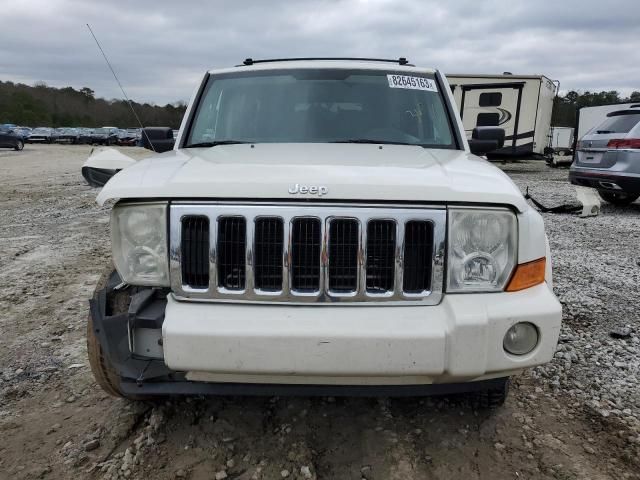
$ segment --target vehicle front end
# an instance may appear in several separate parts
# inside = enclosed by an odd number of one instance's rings
[[[52,138],[52,133],[50,129],[44,129],[36,128],[31,132],[27,138],[27,143],[50,143]]]
[[[529,206],[513,183],[498,169],[470,153],[445,77],[432,70],[370,62],[305,62],[208,73],[187,112],[175,150],[141,162],[115,175],[100,193],[99,201],[117,200],[111,216],[114,271],[106,276],[92,301],[89,335],[112,366],[110,377],[93,361],[95,377],[110,378],[106,389],[128,397],[182,393],[414,395],[475,391],[504,393],[507,377],[552,359],[560,328],[561,308],[552,291],[550,255],[541,216]]]

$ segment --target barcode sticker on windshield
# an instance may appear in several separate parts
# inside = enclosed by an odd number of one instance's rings
[[[394,88],[414,89],[434,92],[438,91],[434,80],[422,77],[387,74],[389,87]]]

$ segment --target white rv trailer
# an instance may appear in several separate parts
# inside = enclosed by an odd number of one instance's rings
[[[551,127],[551,146],[554,152],[559,153],[570,152],[573,148],[574,127],[563,127],[557,126],[555,127]]]
[[[454,97],[459,108],[466,134],[469,139],[475,126],[499,126],[505,129],[505,147],[490,153],[502,156],[520,156],[534,154],[544,155],[550,152],[550,128],[553,105],[553,100],[557,93],[557,83],[542,75],[521,75],[447,74]]]
[[[579,140],[592,129],[597,126],[605,120],[608,113],[633,108],[640,109],[640,102],[636,102],[634,103],[623,103],[606,105],[591,107],[583,107],[578,110],[576,139]]]

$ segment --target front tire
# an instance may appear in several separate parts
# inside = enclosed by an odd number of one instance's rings
[[[603,191],[599,190],[598,192],[601,198],[607,202],[614,205],[621,206],[629,205],[639,198],[640,194],[631,194],[623,192],[617,192]]]
[[[92,316],[89,314],[87,325],[87,352],[91,369],[95,379],[99,386],[107,393],[113,396],[120,397],[126,397],[120,389],[120,379],[117,373],[111,366],[106,358],[100,345],[94,330]]]
[[[476,397],[478,405],[481,409],[494,410],[504,405],[509,393],[509,383],[510,385],[509,377],[506,377],[503,384],[499,387],[494,388],[479,392]]]
[[[19,151],[23,150],[24,146],[24,142],[22,141],[18,141],[15,147],[14,146],[14,150]]]

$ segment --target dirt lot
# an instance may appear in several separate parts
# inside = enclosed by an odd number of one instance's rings
[[[108,211],[95,205],[96,191],[86,186],[79,171],[91,148],[84,146],[27,146],[23,152],[0,150],[0,474],[0,478],[279,479],[566,479],[640,478],[640,439],[639,340],[640,204],[618,209],[605,205],[599,218],[582,219],[568,215],[545,215],[554,259],[556,291],[564,305],[564,328],[555,361],[516,378],[507,405],[494,413],[477,411],[467,399],[219,398],[182,398],[154,404],[130,402],[109,397],[95,385],[86,360],[85,337],[87,301],[109,257]],[[567,170],[550,170],[543,162],[525,161],[503,167],[523,189],[526,185],[543,202],[554,204],[571,200],[573,190],[566,182]],[[610,330],[627,326],[621,338],[611,338]],[[142,158],[147,152],[128,147],[125,152]]]

